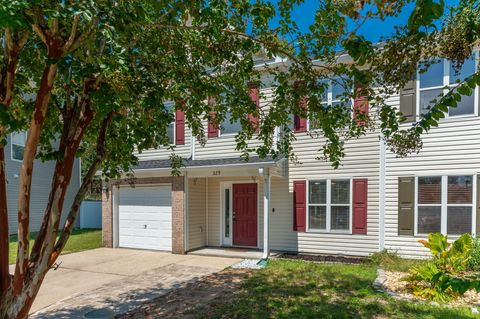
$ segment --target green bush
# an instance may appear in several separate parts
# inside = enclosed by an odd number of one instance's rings
[[[368,261],[369,263],[377,266],[385,270],[389,271],[406,272],[413,267],[425,263],[425,261],[417,259],[417,260],[412,259],[408,259],[400,257],[395,251],[383,250],[384,251],[376,252],[369,256]]]
[[[404,279],[409,282],[408,287],[415,295],[431,300],[442,302],[446,302],[456,298],[464,294],[467,290],[474,289],[480,292],[480,283],[478,274],[471,274],[467,272],[471,258],[473,242],[472,237],[468,234],[464,234],[452,244],[448,242],[447,237],[439,233],[433,233],[428,235],[428,240],[420,240],[419,242],[429,249],[432,255],[432,259],[424,264],[412,268],[409,275]]]
[[[480,238],[478,237],[473,239],[473,243],[471,252],[470,253],[470,258],[468,264],[468,270],[473,271],[480,271]]]

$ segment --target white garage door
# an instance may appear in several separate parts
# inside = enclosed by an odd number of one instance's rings
[[[126,187],[119,189],[119,246],[123,247],[171,251],[172,247],[172,218],[171,195],[171,186],[141,187],[137,186],[136,188]]]

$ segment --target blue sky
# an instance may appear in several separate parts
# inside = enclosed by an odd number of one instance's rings
[[[398,17],[389,18],[385,21],[373,20],[369,20],[360,28],[359,33],[364,36],[369,40],[373,42],[378,42],[382,36],[389,36],[394,30],[394,26],[397,25],[406,23],[410,14],[414,7],[414,3],[409,3],[404,9]],[[305,0],[305,2],[294,11],[293,16],[294,21],[298,24],[302,31],[308,32],[308,27],[313,21],[315,10],[318,5],[318,0]],[[458,4],[459,0],[445,0],[446,5],[454,5]]]

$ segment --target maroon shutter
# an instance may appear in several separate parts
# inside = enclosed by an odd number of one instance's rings
[[[294,209],[294,218],[293,229],[294,231],[305,232],[306,230],[306,181],[302,180],[303,181],[294,181],[293,184]]]
[[[214,124],[209,121],[208,124],[208,138],[213,138],[218,137],[218,129]],[[210,115],[211,117],[215,117],[216,112],[211,112]]]
[[[305,118],[301,118],[300,116],[296,115],[294,117],[294,132],[306,132],[307,130],[307,119]],[[299,103],[302,108],[306,109],[307,105],[307,98],[305,97],[303,98],[301,98]]]
[[[218,137],[218,127],[216,127],[213,123],[209,121],[208,124],[208,129],[207,134],[208,138],[213,138]],[[211,106],[214,102],[215,104],[215,98],[210,96],[209,98],[208,96],[208,104]],[[216,115],[216,113],[214,112],[210,112],[210,118],[214,118]]]
[[[352,233],[355,234],[367,234],[367,213],[368,191],[368,179],[353,179],[353,210]]]
[[[253,85],[249,85],[249,95],[252,100],[255,104],[258,109],[260,106],[260,100],[259,89],[257,86]],[[259,127],[258,125],[259,121],[258,117],[252,114],[248,114],[247,116],[250,122],[255,129],[258,134],[259,131]]]
[[[185,143],[185,116],[183,111],[181,110],[176,110],[175,117],[175,144],[178,145],[184,145]]]
[[[368,115],[369,109],[368,97],[363,90],[363,89],[361,85],[362,84],[356,83],[356,87],[357,95],[355,98],[354,103],[354,119],[356,123],[358,126],[367,124],[366,123],[365,118],[366,115]]]

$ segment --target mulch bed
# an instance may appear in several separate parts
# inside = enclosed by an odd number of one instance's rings
[[[329,262],[340,263],[357,264],[361,264],[366,262],[366,258],[356,257],[339,256],[323,255],[297,254],[289,254],[285,253],[277,256],[276,258],[288,259],[308,261],[317,262]]]
[[[231,301],[235,295],[239,292],[243,281],[251,274],[252,270],[240,269],[233,269],[229,268],[222,271],[202,278],[195,282],[186,284],[185,286],[174,290],[164,295],[146,303],[141,307],[131,312],[122,315],[118,315],[114,318],[128,319],[153,318],[195,318],[195,309],[200,307],[207,308],[211,300],[222,300]]]

